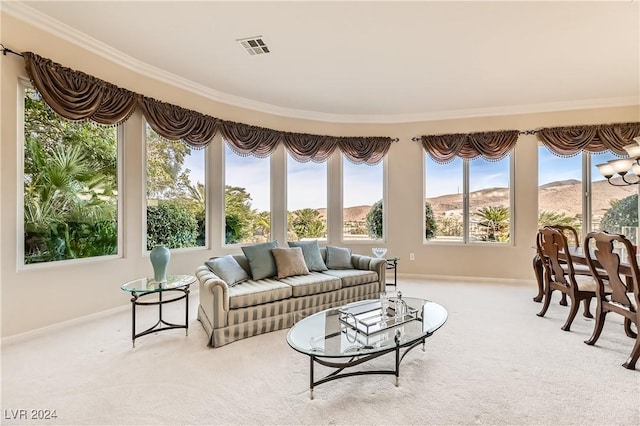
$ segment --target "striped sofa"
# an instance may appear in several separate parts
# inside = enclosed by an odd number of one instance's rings
[[[367,256],[351,254],[352,269],[329,270],[322,272],[312,272],[308,275],[293,276],[281,279],[271,278],[245,281],[234,286],[229,286],[205,265],[198,267],[196,273],[199,283],[199,300],[198,319],[202,324],[208,335],[208,346],[219,347],[243,338],[291,327],[297,321],[319,311],[351,302],[379,297],[379,293],[385,289],[385,280],[386,260]],[[249,263],[245,255],[233,255],[241,267],[250,273]],[[325,249],[321,249],[322,257],[326,257]]]

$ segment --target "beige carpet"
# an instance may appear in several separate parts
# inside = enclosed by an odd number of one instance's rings
[[[192,295],[189,337],[185,337],[184,330],[172,330],[139,338],[136,349],[131,349],[129,309],[24,339],[11,339],[2,346],[2,424],[105,424],[242,424],[492,424],[579,425],[640,424],[640,371],[628,371],[621,366],[632,348],[632,340],[625,336],[619,319],[611,315],[596,348],[583,344],[592,331],[593,321],[578,316],[570,333],[559,330],[568,311],[554,300],[545,319],[535,316],[541,305],[533,302],[534,288],[498,284],[413,280],[399,279],[403,294],[428,298],[443,304],[449,311],[449,321],[427,341],[426,353],[417,348],[402,361],[399,387],[395,388],[393,376],[363,376],[344,379],[317,386],[314,401],[308,398],[308,358],[290,349],[285,340],[287,329],[251,338],[216,349],[206,348],[204,331],[195,318],[197,293]],[[57,418],[49,421],[13,420],[11,414],[20,409],[56,410]],[[140,317],[140,326],[151,324],[154,312],[150,307]],[[392,355],[376,359],[375,364],[389,366],[393,361]],[[171,317],[179,320],[176,310],[170,308]]]

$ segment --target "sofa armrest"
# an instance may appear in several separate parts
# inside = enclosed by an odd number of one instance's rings
[[[380,285],[380,292],[385,291],[386,285],[386,269],[387,263],[384,258],[376,258],[369,256],[364,255],[352,254],[351,260],[353,265],[356,269],[363,270],[369,270],[377,272]]]
[[[200,306],[212,324],[213,328],[217,328],[225,326],[226,318],[226,313],[230,310],[229,295],[229,288],[228,284],[215,274],[206,265],[202,265],[196,269],[196,276],[199,282],[199,290]]]

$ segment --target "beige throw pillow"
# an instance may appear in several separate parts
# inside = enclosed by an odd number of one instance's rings
[[[299,246],[294,248],[274,248],[271,250],[277,267],[277,278],[284,278],[297,275],[308,275],[309,271],[305,262],[302,250]]]

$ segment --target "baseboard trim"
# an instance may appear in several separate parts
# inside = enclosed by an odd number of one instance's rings
[[[127,302],[127,304],[104,310],[99,312],[93,313],[56,323],[43,327],[31,330],[2,338],[0,341],[0,346],[9,345],[40,337],[49,333],[72,326],[85,323],[89,321],[100,319],[115,314],[131,310],[131,304]],[[195,289],[190,291],[190,297],[194,297],[194,295],[198,295],[199,291],[196,285]]]
[[[483,283],[500,284],[524,286],[537,286],[536,281],[531,279],[518,279],[508,278],[486,277],[442,275],[418,274],[402,273],[398,273],[398,279],[404,278],[409,279],[423,279],[437,281],[447,281],[470,282]]]

